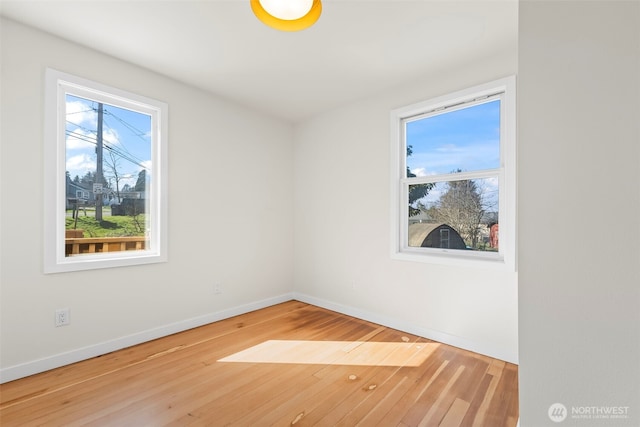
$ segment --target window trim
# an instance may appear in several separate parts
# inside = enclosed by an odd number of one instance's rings
[[[168,166],[167,161],[168,107],[166,103],[52,69],[47,67],[45,74],[44,133],[44,273],[56,273],[164,262],[168,261]],[[150,190],[149,210],[152,214],[149,236],[149,247],[143,250],[90,254],[79,257],[65,257],[66,145],[64,118],[60,115],[66,111],[65,103],[66,93],[143,112],[152,116],[153,138],[151,154],[153,180]]]
[[[516,79],[514,75],[504,78],[410,105],[392,110],[390,115],[391,145],[391,175],[390,199],[391,213],[391,259],[459,266],[488,268],[516,272],[516,92]],[[406,179],[406,151],[404,139],[404,120],[415,119],[440,111],[447,112],[470,106],[472,102],[482,102],[486,99],[499,94],[501,101],[501,115],[500,168],[468,173],[467,177],[477,179],[478,175],[499,176],[499,252],[462,251],[437,248],[414,248],[408,246],[407,237],[408,222],[403,219],[407,209],[403,204],[408,204],[408,186]],[[441,175],[435,179],[441,183],[450,180],[451,176]],[[465,173],[456,174],[456,180],[465,178]],[[434,182],[433,177],[429,177],[429,182]]]

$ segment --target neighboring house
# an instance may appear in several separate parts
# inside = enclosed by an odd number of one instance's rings
[[[441,223],[411,223],[408,228],[408,242],[410,247],[426,247],[452,249],[467,249],[465,242],[457,231],[447,224]]]
[[[91,190],[86,188],[75,182],[71,180],[67,179],[66,186],[66,209],[72,209],[76,206],[76,202],[80,205],[86,205],[90,201],[94,200]]]
[[[145,192],[143,191],[120,191],[119,195],[121,199],[144,199],[145,197]]]
[[[434,221],[425,210],[420,210],[420,213],[416,215],[412,216],[409,217],[409,224],[415,223],[432,222]]]

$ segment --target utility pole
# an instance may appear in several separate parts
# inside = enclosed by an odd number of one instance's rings
[[[100,185],[96,187],[99,191],[94,190],[96,203],[95,210],[95,219],[98,221],[102,221],[103,194],[102,185],[104,183],[103,174],[103,103],[98,103],[97,133],[96,156],[97,154],[96,175],[96,183]]]

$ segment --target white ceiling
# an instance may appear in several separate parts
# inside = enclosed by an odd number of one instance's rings
[[[0,14],[171,77],[236,102],[294,122],[379,91],[453,67],[470,66],[480,58],[515,50],[517,45],[517,0],[417,0],[323,0],[323,14],[311,29],[293,33],[278,32],[265,26],[253,16],[248,0],[201,0],[197,1],[119,0],[0,0]]]

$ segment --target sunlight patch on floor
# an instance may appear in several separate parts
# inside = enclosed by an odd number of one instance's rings
[[[272,340],[257,345],[219,360],[221,362],[268,363],[297,364],[350,365],[377,366],[418,366],[423,363],[440,344],[436,343],[385,342],[339,341]]]

